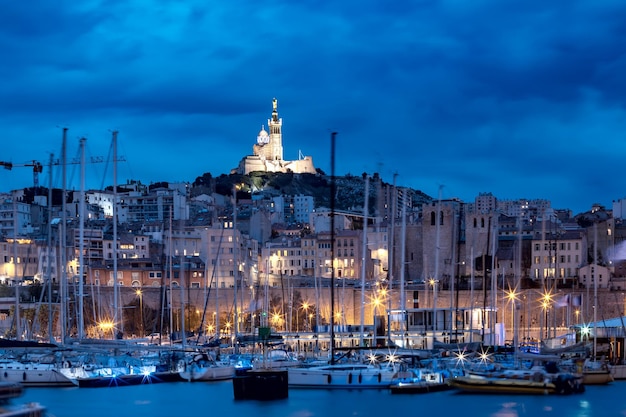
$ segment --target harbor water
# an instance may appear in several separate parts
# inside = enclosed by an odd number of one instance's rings
[[[188,383],[184,382],[104,388],[27,388],[19,402],[37,402],[47,407],[48,417],[96,417],[113,415],[117,417],[143,416],[158,417],[185,416],[209,416],[308,417],[346,417],[415,416],[419,415],[481,417],[549,416],[594,417],[626,416],[626,400],[622,396],[626,391],[626,381],[617,381],[607,386],[588,386],[584,393],[569,396],[547,395],[477,395],[448,391],[424,394],[392,394],[387,390],[361,390],[290,389],[287,399],[268,401],[246,400],[234,400],[232,381]]]

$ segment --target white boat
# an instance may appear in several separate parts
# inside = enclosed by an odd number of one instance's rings
[[[424,393],[441,391],[451,389],[451,386],[446,382],[451,373],[443,370],[436,370],[421,368],[401,371],[395,376],[390,385],[390,390],[392,394],[405,393]]]
[[[570,372],[578,374],[582,376],[585,385],[603,385],[615,381],[614,373],[608,363],[604,360],[598,361],[580,358],[578,359],[570,359],[561,362],[561,366]]]
[[[602,385],[607,384],[614,381],[614,377],[612,373],[608,364],[604,361],[595,361],[585,360],[582,366],[582,374],[583,380],[585,385]]]
[[[389,387],[393,378],[396,374],[396,370],[391,366],[383,366],[371,364],[357,363],[338,363],[319,366],[309,367],[293,367],[287,368],[288,372],[288,383],[289,387],[306,388],[376,388],[380,389]]]
[[[55,363],[23,362],[15,360],[4,360],[0,362],[0,381],[5,382],[10,382],[19,383],[26,387],[47,386],[45,387],[60,386],[74,386],[73,382],[69,378],[58,372],[59,365]]]
[[[214,381],[232,379],[235,375],[235,366],[229,363],[218,362],[209,355],[205,353],[198,353],[187,363],[184,370],[179,373],[183,380],[194,382],[195,381]]]
[[[265,355],[255,356],[252,364],[254,369],[268,369],[285,368],[301,366],[302,362],[284,349],[268,349]]]

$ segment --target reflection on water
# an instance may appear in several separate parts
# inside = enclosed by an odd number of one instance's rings
[[[626,386],[626,381],[617,381],[607,386],[589,386],[584,393],[570,396],[544,395],[537,396],[475,395],[458,393],[451,391],[423,394],[411,394],[393,395],[386,390],[342,391],[291,389],[287,399],[276,401],[235,401],[231,381],[220,382],[170,383],[152,385],[104,388],[26,388],[20,402],[38,402],[47,407],[50,416],[57,417],[108,417],[112,416],[121,417],[132,416],[169,417],[177,415],[200,416],[215,415],[224,416],[285,417],[351,417],[416,416],[420,415],[474,417],[562,417],[595,417],[626,416],[626,402],[622,401]]]
[[[515,417],[519,416],[519,414],[516,409],[519,405],[518,403],[512,402],[508,402],[503,404],[502,405],[502,409],[495,412],[492,416],[497,417]]]

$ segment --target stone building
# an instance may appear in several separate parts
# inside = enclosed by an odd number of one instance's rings
[[[315,174],[316,172],[311,156],[301,156],[298,160],[290,161],[284,160],[283,155],[282,128],[282,118],[278,118],[277,99],[273,98],[273,109],[270,120],[268,118],[268,125],[269,133],[263,125],[257,137],[257,142],[253,147],[253,155],[245,156],[240,162],[237,168],[233,169],[231,173],[236,173],[246,175],[252,172],[258,171],[265,172],[281,172],[306,173]]]

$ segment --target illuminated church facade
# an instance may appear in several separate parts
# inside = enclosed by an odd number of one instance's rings
[[[278,102],[274,97],[271,117],[268,121],[268,133],[263,126],[257,137],[257,142],[253,147],[253,154],[244,157],[240,162],[237,168],[233,169],[232,172],[246,175],[253,171],[270,172],[279,172],[308,173],[315,174],[316,172],[311,156],[301,156],[298,160],[290,161],[283,160],[282,125],[282,118],[279,118],[277,108]]]

